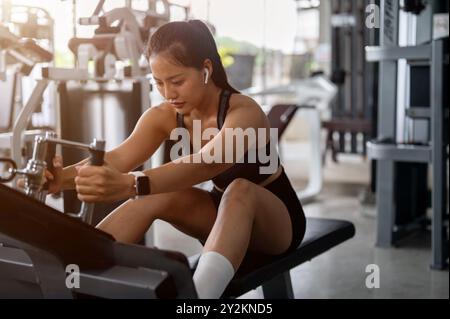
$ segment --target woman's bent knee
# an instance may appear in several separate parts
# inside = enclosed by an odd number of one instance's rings
[[[252,196],[254,192],[254,184],[246,179],[238,178],[233,181],[226,189],[222,198],[221,207],[220,211],[223,213],[231,213],[234,211],[233,207],[239,206],[240,208],[244,207],[245,208],[244,212],[253,213],[254,203],[255,198]]]

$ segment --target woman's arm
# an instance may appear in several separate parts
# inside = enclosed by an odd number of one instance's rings
[[[144,172],[150,178],[151,194],[170,192],[181,190],[211,179],[234,165],[236,161],[225,161],[226,153],[232,152],[235,158],[241,158],[251,144],[246,137],[244,145],[240,148],[234,143],[225,143],[226,140],[231,138],[232,133],[228,129],[238,128],[244,131],[249,128],[256,130],[260,128],[269,128],[267,118],[258,105],[252,99],[230,108],[223,127],[217,135],[201,149],[199,153],[190,155]],[[85,201],[103,201],[118,200],[132,197],[135,193],[133,176],[121,173],[108,166],[98,167],[86,166],[79,169],[76,180],[79,199]],[[200,156],[200,160],[205,155],[214,155],[214,150],[222,149],[220,160],[211,163],[203,161],[195,161]]]
[[[226,154],[230,155],[233,159],[241,158],[248,149],[255,146],[256,141],[249,141],[246,135],[242,148],[238,146],[229,129],[253,129],[257,134],[258,128],[269,128],[270,126],[264,113],[256,102],[249,98],[244,96],[235,96],[240,99],[239,104],[234,107],[230,108],[221,131],[196,154],[189,155],[176,161],[173,161],[159,167],[143,171],[150,178],[151,192],[153,194],[177,191],[200,183],[211,179],[223,172],[235,164],[235,162],[226,161]],[[202,161],[198,164],[198,159],[204,156],[214,155],[214,150],[222,149],[220,161],[211,163]],[[234,142],[226,144],[226,140]],[[130,192],[134,192],[134,188],[131,188]]]
[[[173,112],[165,106],[156,106],[147,110],[139,119],[132,133],[127,139],[114,149],[105,153],[105,163],[115,168],[120,172],[124,173],[128,172],[141,165],[150,157],[151,157],[164,140],[168,137],[168,133],[175,124],[175,118]],[[62,174],[62,189],[75,189],[75,184],[74,179],[77,175],[76,167],[84,165],[89,161],[85,158],[83,161],[64,168]]]

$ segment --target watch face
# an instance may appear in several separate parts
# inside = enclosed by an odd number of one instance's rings
[[[136,189],[137,195],[149,195],[150,193],[150,186],[149,177],[147,176],[141,176],[137,177],[136,185]]]

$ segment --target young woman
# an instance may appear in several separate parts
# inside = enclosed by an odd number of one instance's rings
[[[244,162],[218,160],[211,162],[194,160],[194,156],[215,153],[220,149],[239,154],[237,142],[227,149],[226,140],[230,140],[229,129],[240,129],[269,130],[269,123],[265,114],[254,100],[237,92],[229,84],[212,35],[205,24],[197,20],[185,22],[174,22],[163,25],[152,36],[148,45],[148,56],[156,86],[166,102],[151,108],[142,115],[130,137],[119,146],[105,155],[106,164],[102,167],[76,165],[65,168],[58,178],[53,181],[52,190],[57,191],[63,188],[76,188],[80,200],[89,202],[118,200],[132,198],[108,215],[97,227],[113,236],[119,241],[129,243],[139,242],[155,219],[165,220],[183,232],[200,240],[205,245],[193,278],[199,298],[219,298],[249,252],[276,257],[289,252],[299,246],[305,231],[305,219],[302,207],[277,157],[277,166],[272,174],[262,174],[261,169],[264,165],[258,156],[252,162],[248,152],[253,144],[245,138],[245,152],[234,158],[242,158]],[[201,140],[200,150],[159,167],[144,171],[143,185],[149,181],[149,195],[135,199],[137,178],[129,172],[145,162],[171,134],[174,129],[183,128],[193,135],[195,123],[200,123],[201,132],[215,127],[218,133],[208,141]],[[193,186],[208,180],[213,180],[214,188],[209,192]],[[271,150],[269,136],[262,144],[253,149]]]

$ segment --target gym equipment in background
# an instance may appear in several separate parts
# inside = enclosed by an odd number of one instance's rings
[[[170,20],[170,8],[167,1],[149,1],[147,11],[133,9],[132,5],[112,9],[106,12],[103,7],[105,2],[100,0],[92,15],[78,19],[80,25],[97,26],[91,38],[72,38],[69,42],[69,46],[76,59],[76,68],[68,71],[68,80],[58,81],[58,94],[61,124],[59,131],[61,138],[88,143],[94,136],[107,141],[106,151],[116,147],[130,135],[141,115],[151,106],[149,74],[150,70],[146,59],[142,56],[144,45],[154,28]],[[64,148],[62,153],[65,165],[73,164],[85,158],[88,154]],[[64,211],[77,211],[79,202],[74,191],[64,191]],[[120,203],[96,205],[97,222]],[[81,71],[85,79],[70,79],[70,75]],[[50,78],[55,78],[51,75],[53,71],[56,78],[63,70],[49,70]],[[163,11],[156,10],[156,2],[162,3]],[[145,168],[152,164],[146,163]]]
[[[432,212],[431,221],[432,253],[431,268],[442,269],[448,266],[448,162],[448,95],[445,90],[448,85],[448,71],[449,65],[448,36],[444,38],[433,38],[433,14],[448,12],[448,2],[430,1],[420,14],[401,12],[398,2],[381,1],[381,18],[380,47],[366,47],[367,60],[371,62],[379,62],[380,75],[379,80],[378,139],[367,143],[368,156],[377,161],[377,186],[376,190],[377,212],[377,245],[381,247],[390,247],[415,230],[426,229],[429,222],[426,213],[431,201]],[[431,164],[432,174],[431,197],[428,189],[428,169]],[[414,30],[413,36],[406,36],[406,30]]]
[[[322,147],[323,143],[321,137],[321,113],[326,112],[329,108],[330,103],[334,98],[337,92],[336,86],[322,75],[317,75],[310,78],[302,80],[297,80],[287,85],[270,88],[263,90],[256,88],[251,88],[243,91],[243,93],[252,96],[283,95],[295,95],[295,102],[290,109],[286,109],[287,114],[279,113],[281,122],[285,122],[292,119],[295,114],[299,110],[298,114],[305,117],[309,123],[310,139],[310,154],[311,154],[308,184],[305,189],[298,191],[297,196],[304,203],[311,201],[321,192],[323,179],[322,166]],[[272,114],[271,124],[279,121],[277,121]],[[271,111],[269,109],[269,116]]]
[[[28,153],[24,150],[25,142],[31,143],[36,135],[42,134],[44,130],[25,130],[28,126],[31,113],[24,118],[27,109],[32,103],[34,111],[41,105],[42,95],[38,97],[31,97],[23,106],[22,82],[22,78],[29,75],[37,63],[50,62],[53,58],[53,54],[38,44],[33,39],[21,38],[10,32],[8,28],[0,25],[0,75],[0,90],[5,93],[0,102],[0,147],[3,151],[11,149],[14,142],[20,139],[15,150],[11,150],[12,157],[18,163],[22,163],[22,154]]]
[[[331,78],[338,88],[337,96],[331,107],[331,118],[324,121],[323,126],[327,131],[326,153],[329,148],[332,154],[332,159],[337,162],[338,153],[366,155],[366,142],[372,138],[376,125],[376,81],[377,67],[365,61],[364,47],[368,45],[377,45],[378,29],[366,27],[367,16],[366,9],[375,4],[369,0],[357,0],[353,1],[333,0],[326,4],[331,7],[332,14],[331,19],[331,44],[332,48],[331,69]]]
[[[45,47],[52,52],[54,51],[54,21],[48,11],[40,7],[12,4],[12,0],[3,0],[0,4],[1,13],[2,13],[1,19],[2,23],[11,27],[11,31],[20,38],[29,38],[37,40],[39,44]]]

